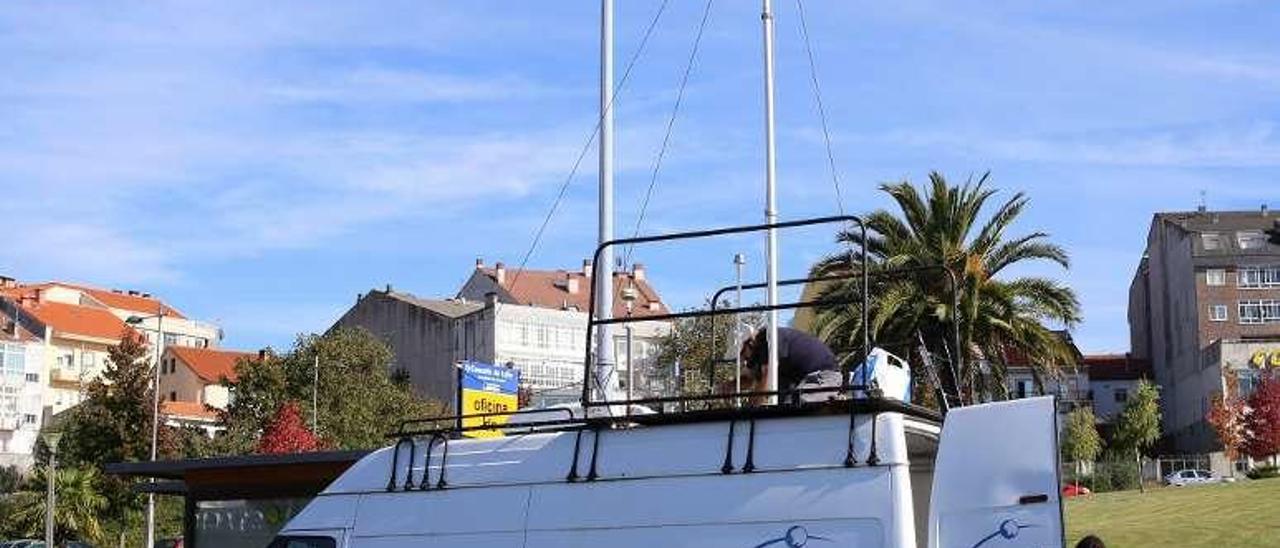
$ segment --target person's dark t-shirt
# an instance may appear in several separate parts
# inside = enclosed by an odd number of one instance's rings
[[[807,333],[791,328],[778,328],[779,348],[779,369],[778,390],[787,390],[793,388],[810,373],[826,370],[834,371],[839,369],[833,352],[819,339]],[[753,369],[762,370],[767,366],[768,356],[767,329],[762,329],[757,333],[753,354],[750,361]]]

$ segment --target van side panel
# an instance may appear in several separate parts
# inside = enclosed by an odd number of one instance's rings
[[[846,546],[869,547],[882,546],[883,530],[875,519],[837,519],[830,520],[759,523],[723,523],[719,524],[550,531],[530,531],[526,547],[531,548],[648,548],[656,547],[715,548],[752,548],[804,546],[814,548],[829,546],[833,548]]]
[[[400,493],[371,493],[362,496],[357,513],[356,523],[351,536],[353,540],[371,537],[397,537],[458,536],[498,533],[523,533],[530,488],[526,486],[512,486],[475,489],[456,489],[439,492],[425,492],[420,495]],[[366,546],[361,542],[353,542],[353,546]]]
[[[795,471],[605,482],[581,485],[535,485],[529,507],[528,548],[548,548],[570,546],[606,546],[610,548],[647,548],[654,545],[699,546],[763,546],[783,538],[790,529],[793,535],[808,533],[817,547],[825,543],[822,537],[862,547],[885,547],[885,529],[895,505],[886,503],[891,493],[891,467],[838,468]],[[779,548],[788,546],[785,541],[778,541]]]

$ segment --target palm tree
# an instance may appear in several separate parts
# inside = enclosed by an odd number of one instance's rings
[[[816,277],[850,272],[850,265],[861,261],[864,248],[872,270],[869,329],[873,341],[904,356],[923,338],[941,358],[962,355],[963,369],[938,368],[941,388],[952,397],[984,393],[1004,384],[1005,366],[1012,355],[1028,361],[1039,381],[1073,358],[1069,345],[1055,328],[1069,328],[1080,320],[1080,307],[1074,291],[1056,281],[1040,277],[1002,278],[1011,265],[1043,260],[1069,268],[1068,254],[1041,232],[1010,237],[1010,227],[1029,203],[1025,194],[1018,192],[983,219],[987,204],[997,191],[986,187],[989,174],[959,186],[950,186],[940,173],[929,174],[930,184],[920,190],[907,181],[879,186],[897,203],[899,214],[881,208],[865,217],[868,232],[865,243],[860,231],[844,230],[836,238],[850,249],[824,258],[811,269]],[[851,307],[826,307],[818,310],[814,328],[848,362],[862,355],[862,327],[860,305]],[[823,300],[860,296],[860,281],[831,283],[821,291]],[[953,307],[951,290],[944,269],[956,278],[958,307]],[[876,276],[877,271],[930,268],[938,270]],[[952,342],[952,318],[958,320],[959,348]],[[990,375],[977,374],[984,365],[990,367]]]
[[[57,492],[57,500],[55,508],[56,541],[59,546],[68,540],[80,540],[98,544],[102,539],[103,533],[99,517],[108,507],[107,498],[98,491],[100,476],[94,468],[63,468],[56,471],[55,485]],[[37,470],[30,483],[32,490],[14,494],[13,514],[10,518],[26,536],[33,538],[43,538],[47,499],[44,490],[36,490],[47,484],[47,468],[42,467]]]

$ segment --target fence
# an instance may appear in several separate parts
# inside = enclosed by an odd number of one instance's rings
[[[1203,470],[1210,471],[1216,476],[1231,476],[1230,469],[1219,470],[1231,466],[1224,463],[1215,463],[1212,454],[1180,454],[1178,455],[1162,455],[1155,458],[1142,457],[1140,463],[1133,459],[1112,459],[1095,462],[1063,462],[1061,477],[1064,485],[1077,484],[1088,488],[1094,492],[1103,492],[1138,488],[1139,477],[1147,485],[1163,483],[1163,479],[1170,474],[1182,470]],[[1241,463],[1236,463],[1238,471],[1242,473]]]

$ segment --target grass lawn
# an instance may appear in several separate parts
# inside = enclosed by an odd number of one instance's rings
[[[1109,548],[1145,547],[1222,548],[1253,547],[1280,547],[1280,479],[1272,479],[1178,488],[1167,487],[1150,489],[1144,494],[1134,491],[1106,493],[1069,499],[1066,506],[1067,546],[1072,547],[1083,536],[1091,533],[1100,537]]]

